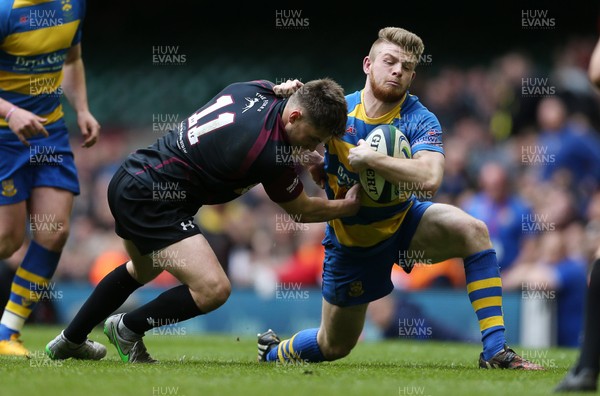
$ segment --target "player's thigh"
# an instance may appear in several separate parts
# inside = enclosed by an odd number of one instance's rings
[[[331,304],[323,298],[321,324],[318,335],[319,345],[324,349],[331,349],[342,348],[347,352],[355,346],[363,330],[368,303],[343,307]]]
[[[409,251],[415,252],[415,256],[425,258],[434,262],[440,262],[450,258],[464,257],[492,247],[486,225],[481,221],[471,216],[458,207],[445,204],[432,204],[423,214],[409,247]]]

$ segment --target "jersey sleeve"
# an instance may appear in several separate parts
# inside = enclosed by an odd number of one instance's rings
[[[0,2],[0,41],[1,43],[8,34],[9,25],[10,21],[10,15],[12,10],[12,6],[13,2],[9,1]]]
[[[262,182],[265,190],[271,200],[277,203],[284,202],[288,202],[298,197],[303,190],[303,185],[298,175],[292,166],[288,167],[286,166],[281,173],[268,182]]]
[[[273,82],[266,80],[254,80],[249,82],[260,86],[266,89],[271,90],[272,90],[275,85]]]
[[[442,140],[442,128],[436,116],[429,111],[423,111],[416,117],[413,118],[419,122],[412,122],[408,124],[409,141],[411,142],[411,150],[413,155],[417,152],[423,150],[438,152],[444,155]]]
[[[79,23],[71,44],[72,47],[76,45],[81,43],[82,37],[82,26],[83,26],[86,9],[86,1],[82,0],[79,5]]]

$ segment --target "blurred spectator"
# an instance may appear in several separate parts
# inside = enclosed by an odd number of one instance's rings
[[[445,165],[444,176],[442,183],[435,196],[437,202],[452,204],[456,204],[456,198],[462,194],[470,188],[470,182],[468,173],[466,167],[466,163],[468,159],[469,148],[462,142],[460,138],[454,137],[449,137],[444,140],[445,158]]]
[[[287,283],[302,284],[301,288],[320,287],[322,279],[322,268],[325,255],[324,247],[321,242],[325,231],[325,223],[316,223],[314,224],[309,224],[303,231],[299,232],[299,243],[297,248],[291,257],[280,266],[275,269],[278,282]]]
[[[535,95],[528,95],[523,93],[523,89],[529,84],[530,79],[540,78],[533,62],[527,54],[516,51],[512,51],[493,60],[488,79],[492,81],[493,88],[485,93],[494,98],[495,103],[489,118],[490,122],[489,127],[492,135],[496,141],[502,141],[519,134],[523,130],[534,124],[535,107],[539,98]]]
[[[546,298],[557,301],[557,345],[564,347],[575,347],[579,345],[583,322],[583,314],[585,295],[587,287],[587,266],[585,261],[569,257],[563,232],[557,231],[543,233],[541,237],[538,251],[539,257],[537,261],[527,263],[523,262],[512,268],[509,272],[504,274],[503,285],[507,290],[527,290],[529,298]]]
[[[552,179],[564,179],[560,182],[567,184],[579,194],[587,195],[596,189],[600,183],[600,167],[597,166],[600,161],[600,143],[598,132],[592,129],[589,125],[569,120],[566,106],[559,96],[544,97],[540,102],[537,111],[537,120],[540,129],[540,133],[537,145],[529,148],[526,153],[527,159],[540,164],[540,176],[542,181],[548,181]]]
[[[479,178],[479,186],[481,190],[469,199],[461,203],[462,209],[473,216],[485,222],[488,228],[493,245],[496,251],[499,266],[501,271],[508,269],[515,263],[526,257],[531,257],[534,248],[535,218],[530,204],[515,193],[509,172],[504,165],[498,162],[488,162],[480,169]]]
[[[439,75],[426,82],[424,103],[428,103],[428,107],[438,118],[441,126],[445,129],[451,130],[456,121],[460,118],[474,113],[473,108],[471,108],[472,100],[461,92],[461,88],[464,84],[465,77],[460,70],[451,67],[447,67],[442,70]]]

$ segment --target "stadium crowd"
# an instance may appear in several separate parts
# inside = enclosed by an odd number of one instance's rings
[[[583,290],[587,281],[587,265],[600,241],[600,144],[600,96],[588,80],[586,70],[595,40],[577,38],[556,49],[552,65],[544,69],[524,53],[514,52],[498,57],[487,65],[463,68],[446,66],[417,80],[411,90],[438,117],[443,128],[446,163],[444,182],[432,200],[456,205],[487,223],[497,252],[505,289],[523,290],[524,283],[555,291],[583,310]],[[271,293],[276,282],[302,283],[304,287],[319,286],[324,251],[321,242],[325,224],[300,224],[270,201],[260,185],[229,204],[202,207],[197,216],[204,233],[227,272],[234,288],[253,288],[262,293]],[[106,198],[107,185],[117,166],[135,146],[132,132],[102,120],[103,136],[93,150],[85,150],[72,143],[81,185],[81,195],[75,199],[70,236],[54,279],[58,281],[88,281],[94,285],[107,273],[125,261],[125,251],[114,229]],[[464,287],[464,272],[460,260],[451,260],[440,265],[418,266],[409,277],[397,270],[394,279],[398,289],[411,290],[432,287]],[[310,180],[309,175],[300,169],[309,195],[325,194]],[[2,272],[16,268],[25,249],[2,263]],[[152,284],[170,286],[178,282],[165,272]]]

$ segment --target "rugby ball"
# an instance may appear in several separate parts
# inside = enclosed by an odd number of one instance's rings
[[[412,155],[410,143],[404,134],[397,128],[392,125],[381,125],[372,130],[365,139],[370,148],[385,155],[397,158],[411,158]],[[410,194],[402,193],[398,186],[389,182],[372,169],[367,168],[359,172],[359,180],[367,196],[374,201],[380,203],[387,203],[396,200],[406,200]]]

